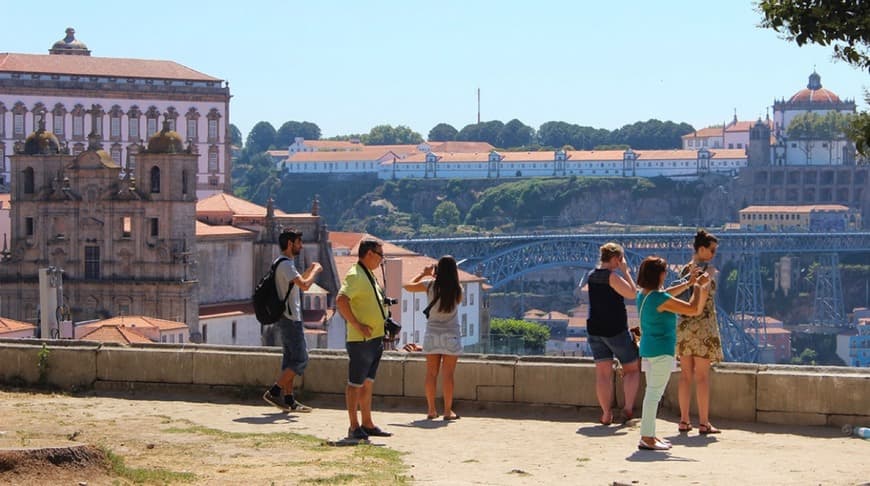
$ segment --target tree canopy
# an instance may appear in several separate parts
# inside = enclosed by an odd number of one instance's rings
[[[275,142],[276,131],[272,125],[266,121],[259,121],[252,129],[249,133],[245,145],[249,153],[259,153],[270,149],[270,148]]]
[[[428,135],[428,140],[436,142],[452,141],[456,140],[458,133],[457,129],[451,125],[446,123],[440,123],[431,129]]]
[[[814,44],[833,47],[834,56],[865,71],[870,71],[870,1],[798,0],[760,0],[757,6],[763,16],[760,26],[786,34],[786,39],[799,45]],[[847,131],[860,153],[870,156],[870,115],[865,110],[853,119]],[[870,91],[865,91],[865,97],[870,103]]]
[[[367,145],[384,145],[407,144],[418,144],[423,142],[422,136],[418,133],[413,131],[408,127],[403,125],[399,125],[395,127],[386,124],[376,126],[372,128],[369,134],[362,136],[361,141]]]
[[[243,143],[243,138],[241,132],[236,125],[230,123],[229,127],[230,131],[230,141],[233,146],[241,147]]]
[[[319,140],[321,136],[321,130],[317,125],[311,122],[287,121],[277,130],[274,142],[275,146],[281,148],[287,147],[294,142],[296,137],[301,137],[306,140]]]
[[[526,354],[544,354],[546,347],[546,343],[550,336],[550,331],[547,327],[537,323],[515,319],[491,318],[490,336],[494,336],[521,337],[524,343]]]
[[[786,34],[786,39],[799,45],[814,44],[833,47],[835,57],[866,70],[870,70],[870,2],[862,1],[804,0],[763,0],[758,2],[758,7],[764,17],[760,26]]]

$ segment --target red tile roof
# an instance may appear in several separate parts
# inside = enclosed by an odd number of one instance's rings
[[[101,76],[123,78],[139,78],[219,82],[223,80],[202,73],[172,61],[97,57],[83,56],[0,53],[0,72],[71,75],[86,76]]]
[[[114,342],[127,345],[134,343],[152,343],[153,341],[149,339],[135,329],[117,326],[118,325],[103,325],[95,327],[89,328],[82,326],[76,330],[83,329],[83,333],[77,339],[104,342]]]
[[[203,199],[197,200],[196,209],[197,214],[204,213],[214,213],[231,214],[236,216],[257,217],[265,217],[267,208],[226,193],[217,193]],[[275,212],[276,216],[287,215],[276,207]]]
[[[0,335],[8,333],[18,332],[24,330],[28,330],[35,329],[36,325],[25,322],[3,317],[0,317]]]
[[[196,220],[196,227],[195,232],[197,238],[212,237],[225,237],[229,236],[233,237],[242,236],[248,236],[253,237],[255,236],[253,232],[227,225],[210,225]]]
[[[79,326],[81,328],[90,328],[102,326],[114,326],[125,327],[154,328],[158,330],[163,331],[178,329],[186,329],[188,325],[183,322],[173,321],[145,316],[117,316],[107,319],[93,322]]]

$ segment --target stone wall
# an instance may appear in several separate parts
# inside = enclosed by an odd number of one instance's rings
[[[86,389],[188,388],[224,390],[253,388],[260,389],[272,384],[280,365],[281,355],[278,348],[150,344],[127,347],[82,341],[50,341],[42,374],[39,365],[42,342],[38,340],[0,340],[0,382],[21,385],[34,385],[42,382],[65,390]],[[870,420],[870,369],[842,367],[805,367],[727,363],[715,366],[711,378],[711,410],[713,417],[748,422],[812,425],[868,424]],[[558,358],[479,355],[464,355],[459,361],[456,371],[455,399],[484,406],[488,404],[511,403],[520,406],[541,405],[575,407],[596,407],[594,363],[587,358]],[[374,390],[377,396],[397,398],[419,398],[424,396],[425,358],[421,353],[387,352],[381,364]],[[305,377],[297,379],[297,386],[312,394],[344,394],[347,373],[347,357],[343,351],[313,350]],[[679,374],[673,373],[662,404],[674,414],[677,409],[677,385]],[[621,400],[621,384],[615,383],[617,400]],[[642,389],[635,406],[639,413],[643,393]]]

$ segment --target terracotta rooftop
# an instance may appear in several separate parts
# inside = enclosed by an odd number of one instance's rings
[[[704,138],[717,136],[721,137],[723,134],[723,127],[707,127],[681,136],[682,139],[699,138]]]
[[[7,53],[0,53],[0,72],[89,76],[101,76],[123,78],[165,79],[180,80],[221,82],[222,80],[202,73],[172,61],[78,56]]]
[[[230,236],[234,237],[239,236],[255,236],[252,232],[229,225],[210,225],[196,220],[196,227],[195,232],[197,238],[210,237],[225,237]]]
[[[199,310],[199,318],[212,318],[224,316],[250,314],[254,313],[252,301],[242,301],[240,302],[231,303],[211,304],[200,305]]]
[[[147,338],[136,329],[123,327],[115,325],[99,325],[101,326],[91,327],[81,326],[76,329],[77,335],[80,329],[84,332],[78,335],[77,339],[104,342],[114,342],[128,345],[134,343],[152,343],[153,341]]]
[[[197,214],[202,213],[211,213],[232,214],[236,216],[259,217],[265,217],[267,208],[226,193],[217,193],[203,199],[198,200],[196,207]],[[275,216],[287,214],[276,208]]]
[[[7,333],[18,332],[24,330],[35,329],[36,325],[25,322],[3,317],[0,317],[0,335]]]
[[[183,322],[173,321],[145,316],[117,316],[114,317],[81,325],[79,328],[92,328],[102,326],[134,327],[143,328],[149,327],[164,331],[178,329],[186,329],[188,325]]]

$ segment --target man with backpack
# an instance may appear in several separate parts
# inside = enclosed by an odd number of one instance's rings
[[[303,327],[300,291],[308,290],[322,269],[320,263],[314,262],[300,275],[295,266],[294,259],[303,251],[302,234],[294,228],[288,228],[283,230],[278,239],[282,255],[273,263],[274,271],[275,291],[284,301],[284,312],[275,324],[280,334],[283,353],[281,372],[275,384],[263,394],[263,398],[266,402],[286,412],[297,412],[304,413],[311,412],[311,408],[295,400],[293,393],[293,384],[295,377],[303,374],[308,362],[308,356]]]

